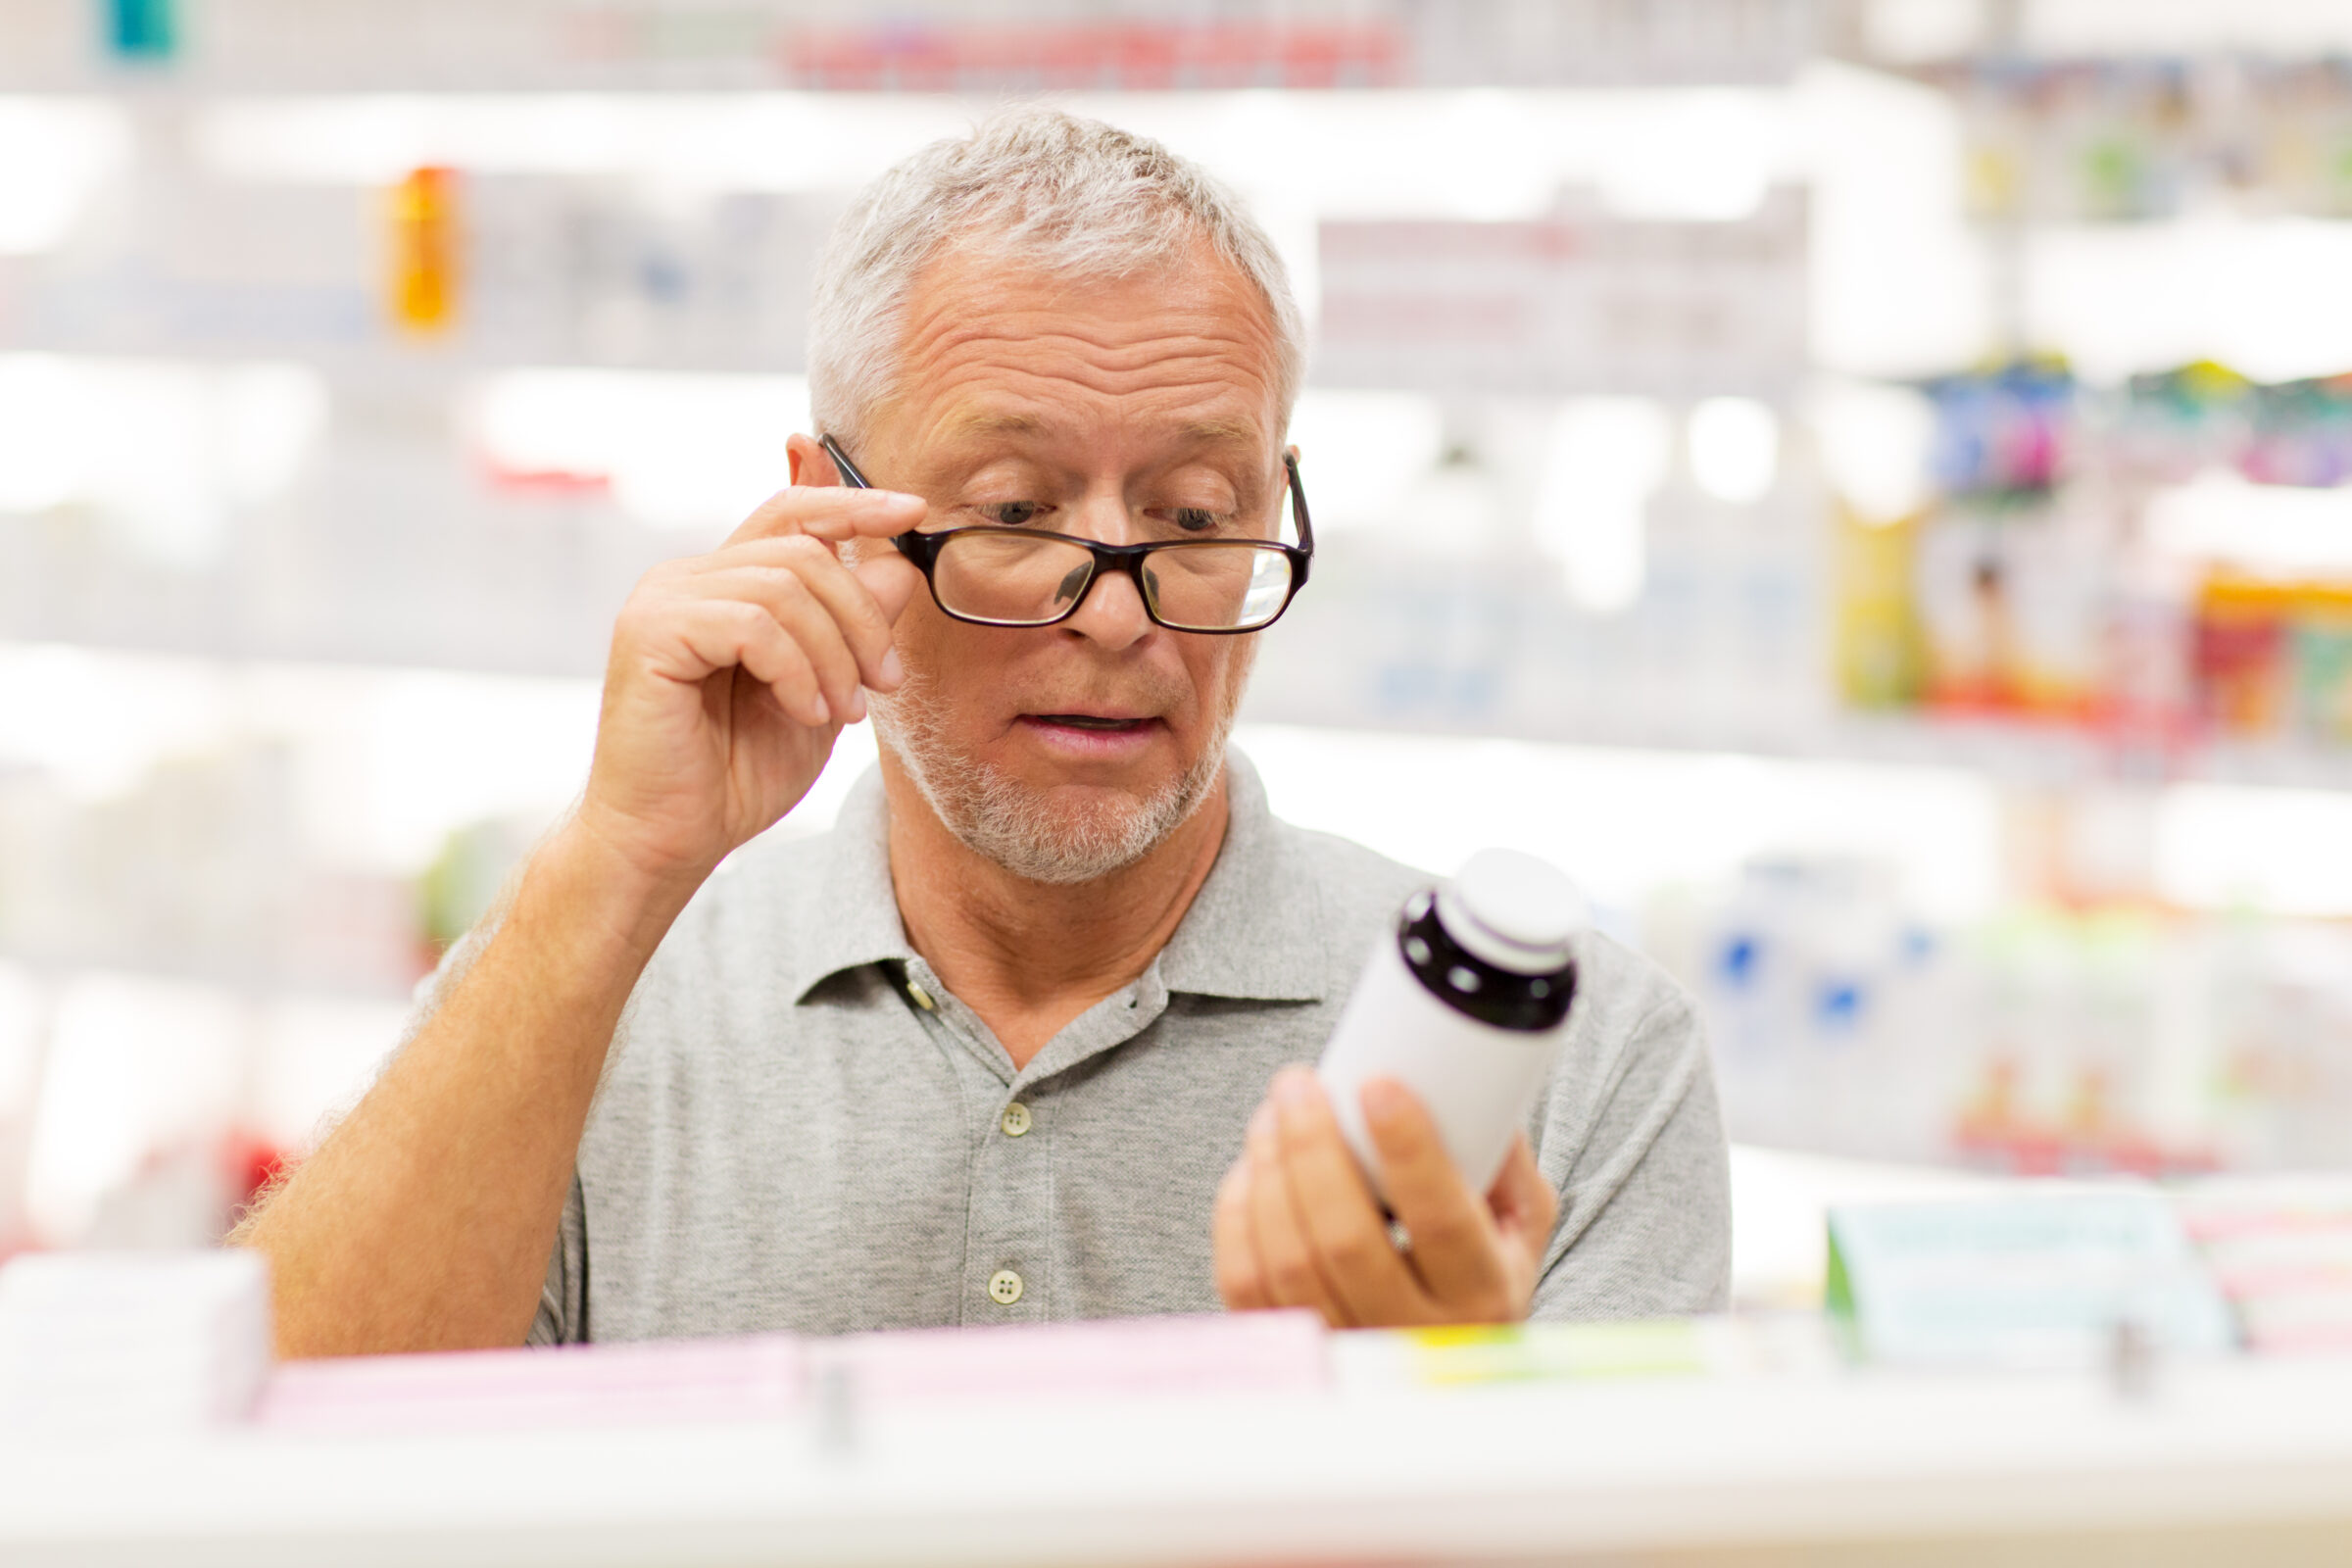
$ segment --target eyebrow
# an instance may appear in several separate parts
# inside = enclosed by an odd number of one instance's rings
[[[1260,438],[1260,430],[1254,425],[1245,420],[1221,420],[1214,419],[1189,423],[1181,433],[1186,444],[1207,446],[1252,445]]]
[[[1033,415],[1008,411],[975,411],[958,415],[949,425],[944,433],[950,440],[977,436],[1031,435],[1044,433],[1045,421]]]

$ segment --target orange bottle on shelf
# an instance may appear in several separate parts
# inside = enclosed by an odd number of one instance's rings
[[[455,321],[460,290],[460,227],[456,172],[445,168],[429,167],[416,169],[392,188],[390,204],[392,271],[390,301],[394,325],[407,334],[431,335],[447,330]]]

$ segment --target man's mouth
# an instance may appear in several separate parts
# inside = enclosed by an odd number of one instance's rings
[[[1157,743],[1167,732],[1166,721],[1160,717],[1130,714],[1063,711],[1023,713],[1018,724],[1051,754],[1071,761],[1109,761],[1131,760]]]
[[[1155,720],[1144,717],[1129,718],[1078,713],[1041,713],[1028,716],[1037,722],[1103,732],[1128,732],[1152,725]]]

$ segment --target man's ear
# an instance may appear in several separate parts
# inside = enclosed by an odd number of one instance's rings
[[[788,480],[793,485],[834,486],[842,481],[830,458],[812,436],[795,432],[787,439]]]

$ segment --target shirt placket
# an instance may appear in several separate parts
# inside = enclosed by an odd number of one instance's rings
[[[907,999],[927,1027],[948,1036],[964,1097],[968,1182],[964,1258],[956,1295],[958,1321],[966,1324],[1040,1321],[1050,1316],[1051,1289],[1048,1267],[1052,1206],[1049,1136],[1034,1108],[1011,1090],[1015,1075],[1009,1056],[980,1018],[950,994],[926,962],[915,956],[906,964]]]
[[[963,1277],[958,1289],[958,1320],[966,1324],[1047,1321],[1054,1315],[1053,1141],[1057,1104],[1054,1080],[1075,1063],[1136,1035],[1161,1012],[1167,999],[1156,970],[1074,1021],[1019,1071],[983,1021],[949,993],[926,962],[915,956],[906,964],[906,996],[929,1029],[940,1030],[955,1042],[958,1075],[966,1095],[970,1181]]]

